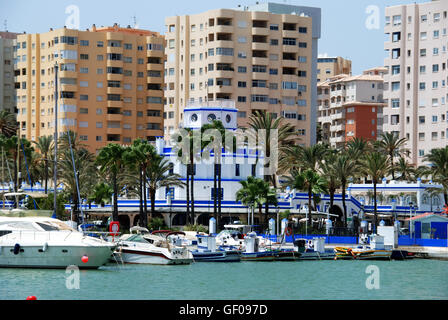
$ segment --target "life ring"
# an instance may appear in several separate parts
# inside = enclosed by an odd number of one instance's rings
[[[285,228],[285,232],[286,236],[291,236],[293,233],[292,229],[290,227],[286,227],[288,228]]]

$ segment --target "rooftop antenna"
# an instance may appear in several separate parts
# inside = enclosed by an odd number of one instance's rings
[[[7,24],[7,19],[5,19],[4,22],[4,30],[7,31],[8,31]]]
[[[137,20],[135,15],[131,18],[133,18],[134,25],[134,29],[138,29],[139,27],[137,23]]]

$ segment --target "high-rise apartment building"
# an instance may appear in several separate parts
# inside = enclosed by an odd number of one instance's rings
[[[19,35],[17,39],[16,84],[17,89],[18,119],[21,135],[30,140],[36,140],[39,136],[54,135],[54,115],[55,66],[57,62],[59,68],[58,87],[58,128],[59,134],[70,130],[75,131],[81,140],[94,152],[111,142],[129,145],[134,138],[142,138],[154,141],[163,134],[163,86],[164,38],[155,32],[130,28],[120,28],[117,24],[112,27],[98,28],[94,25],[90,30],[82,31],[66,29],[51,30],[47,33]]]
[[[377,140],[378,136],[382,134],[382,122],[383,118],[382,111],[384,105],[383,100],[383,78],[388,69],[384,68],[373,68],[375,69],[366,70],[362,75],[352,76],[346,74],[338,75],[318,84],[318,121],[321,132],[321,137],[320,141],[328,144],[335,148],[343,147],[346,143],[355,138],[361,138],[367,140]]]
[[[447,49],[448,43],[448,7],[446,1],[434,1],[426,3],[402,5],[387,7],[385,12],[386,18],[385,33],[387,37],[385,48],[387,55],[385,59],[385,66],[390,69],[385,79],[386,86],[384,94],[387,104],[384,110],[384,131],[395,132],[399,137],[408,139],[407,148],[410,152],[410,160],[415,164],[419,165],[423,164],[423,157],[435,148],[445,147],[448,143],[448,113],[447,102],[448,98],[447,89],[448,73],[447,69],[448,57]]]
[[[254,111],[261,110],[271,113],[277,117],[283,116],[293,125],[301,136],[301,143],[308,145],[315,142],[317,94],[316,90],[317,50],[317,41],[320,37],[320,9],[268,3],[247,7],[241,7],[235,10],[227,9],[214,10],[195,15],[170,17],[166,19],[166,54],[167,58],[165,84],[165,137],[167,141],[175,129],[182,125],[184,108],[189,105],[219,100],[234,100],[238,111],[238,126],[246,126],[249,118]]]
[[[341,57],[333,57],[319,56],[317,60],[317,82],[323,82],[337,75],[343,74],[352,75],[352,61]]]
[[[14,113],[16,105],[14,75],[14,49],[15,41],[17,34],[9,32],[0,32],[0,110],[6,110],[10,112],[10,113]]]

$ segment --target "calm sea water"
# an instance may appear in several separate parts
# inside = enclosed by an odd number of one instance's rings
[[[417,259],[404,261],[324,261],[278,262],[245,262],[229,264],[215,263],[197,263],[185,266],[117,265],[111,264],[96,270],[80,271],[80,290],[70,290],[66,289],[66,277],[70,276],[63,270],[0,269],[0,300],[24,300],[27,296],[34,295],[39,300],[112,300],[116,299],[133,300],[186,300],[280,300],[375,299],[379,300],[404,299],[448,299],[448,261],[426,260]],[[371,265],[378,266],[380,290],[369,290],[366,286],[366,281],[370,274],[365,271]]]

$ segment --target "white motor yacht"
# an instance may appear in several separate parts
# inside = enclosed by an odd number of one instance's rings
[[[82,269],[95,269],[107,263],[113,252],[116,245],[96,238],[85,236],[80,232],[71,228],[65,223],[59,220],[50,218],[34,217],[18,218],[20,217],[0,217],[0,267],[41,268],[65,268],[72,265],[75,265]]]
[[[118,246],[115,252],[117,259],[123,261],[124,263],[139,264],[171,265],[178,264],[191,264],[193,261],[193,256],[189,250],[185,247],[177,246],[172,243],[168,238],[172,235],[178,234],[175,232],[170,232],[163,236],[155,234],[150,234],[147,229],[138,227],[133,227],[130,234],[123,235],[118,242]]]

